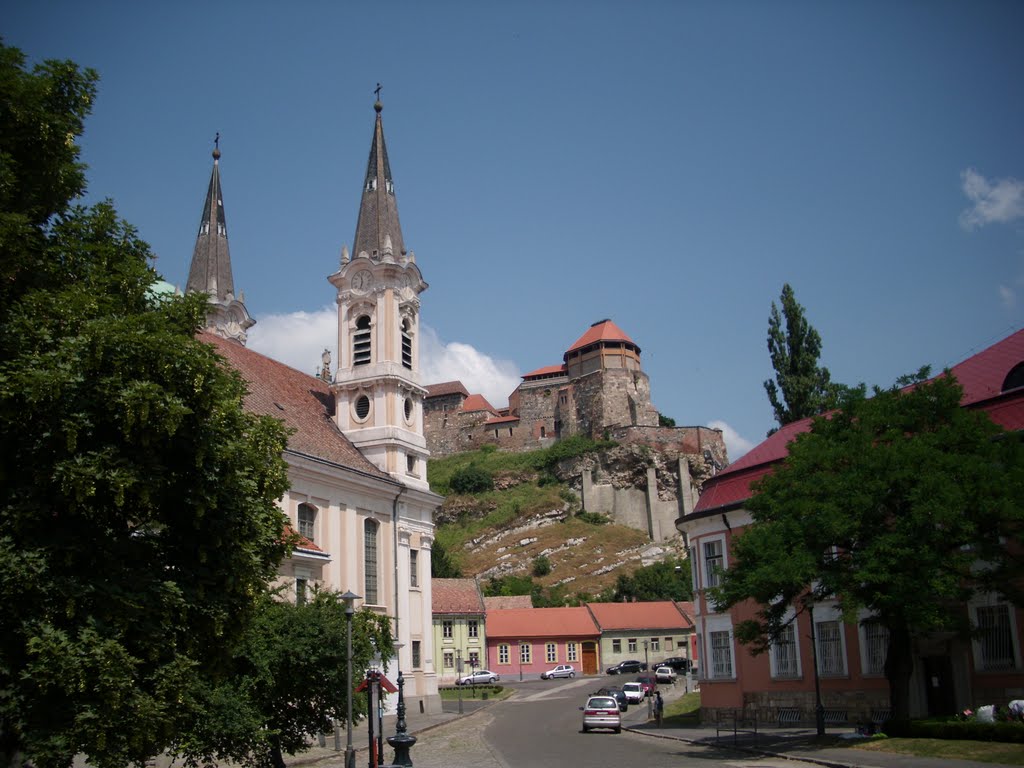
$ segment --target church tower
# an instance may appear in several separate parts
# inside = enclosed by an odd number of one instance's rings
[[[379,468],[410,487],[429,490],[426,475],[427,448],[423,430],[423,401],[427,390],[419,383],[419,295],[427,288],[412,252],[406,252],[399,221],[395,190],[382,129],[382,103],[378,100],[374,105],[376,118],[351,257],[347,248],[342,248],[340,270],[328,278],[337,290],[338,318],[338,367],[332,386],[336,401],[337,425],[362,453]]]
[[[246,330],[255,324],[244,306],[244,297],[235,298],[225,216],[219,172],[219,133],[212,154],[214,162],[191,264],[186,289],[188,293],[208,293],[209,307],[207,314],[207,329],[221,337],[237,341],[244,346],[247,337]]]

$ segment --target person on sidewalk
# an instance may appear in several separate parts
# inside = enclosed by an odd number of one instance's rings
[[[655,692],[654,709],[656,723],[659,728],[662,726],[664,703],[660,690]]]

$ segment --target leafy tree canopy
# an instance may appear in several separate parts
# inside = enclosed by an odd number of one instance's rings
[[[776,379],[765,380],[764,385],[776,418],[780,426],[808,417],[817,415],[834,406],[839,392],[837,385],[832,384],[828,369],[817,364],[821,353],[821,337],[806,319],[803,306],[797,302],[793,289],[787,282],[783,287],[780,299],[781,309],[772,301],[767,342]]]
[[[193,761],[227,761],[254,768],[271,765],[284,768],[283,755],[304,752],[315,734],[331,731],[333,721],[347,720],[347,690],[358,687],[377,650],[385,663],[391,655],[393,644],[389,620],[368,610],[356,611],[352,619],[352,680],[348,676],[346,607],[336,591],[316,590],[308,601],[298,604],[279,600],[267,592],[259,601],[254,618],[237,647],[231,675],[216,685],[204,688],[192,713],[193,721],[186,734],[173,746],[177,754]],[[353,717],[367,715],[367,698],[361,693],[353,698]]]
[[[168,744],[188,708],[187,693],[197,675],[216,675],[231,643],[284,553],[283,517],[274,502],[288,486],[281,454],[286,438],[278,422],[252,417],[242,410],[243,385],[194,334],[204,313],[203,297],[162,301],[154,297],[150,250],[106,202],[88,209],[71,203],[85,188],[76,140],[94,99],[96,75],[69,62],[47,62],[27,72],[21,51],[0,45],[0,605],[0,762],[9,765],[25,758],[39,768],[67,765],[81,751],[99,768],[144,760]]]
[[[763,651],[791,619],[790,609],[833,600],[847,621],[856,621],[863,609],[890,631],[886,669],[896,718],[907,715],[913,633],[965,628],[964,601],[977,591],[993,590],[1019,601],[1012,582],[1021,572],[1001,537],[1019,540],[1023,522],[1024,456],[1019,435],[1005,433],[982,412],[961,408],[962,387],[948,374],[908,389],[877,390],[869,400],[862,391],[847,392],[840,411],[814,420],[811,430],[790,442],[788,459],[760,482],[748,504],[754,522],[733,540],[730,564],[712,598],[727,607],[752,599],[758,606],[756,618],[737,626],[737,638]]]
[[[662,600],[685,601],[693,600],[690,559],[670,558],[638,569],[631,575],[622,574],[617,577],[613,600],[618,601],[658,601]]]

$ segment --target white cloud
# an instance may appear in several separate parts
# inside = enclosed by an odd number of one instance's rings
[[[998,289],[1001,301],[1004,307],[1011,310],[1016,304],[1016,293],[1012,288],[1001,285]]]
[[[713,420],[708,423],[709,428],[718,429],[722,431],[727,450],[730,463],[734,462],[748,452],[754,447],[755,443],[743,437],[737,433],[735,429],[725,422],[720,420]]]
[[[520,384],[521,376],[518,368],[512,361],[493,358],[464,343],[456,342],[443,342],[431,328],[421,325],[420,351],[421,359],[421,381],[428,384],[459,380],[471,394],[481,394],[496,408],[506,407],[510,393]]]
[[[521,377],[517,366],[511,361],[495,359],[466,344],[458,342],[443,343],[431,327],[420,325],[420,380],[424,385],[454,380],[460,380],[469,392],[482,394],[495,408],[507,406],[508,396],[520,382]],[[337,308],[328,306],[314,312],[296,312],[259,318],[248,334],[247,347],[314,376],[320,365],[322,350],[331,349],[333,371],[337,365]]]
[[[299,311],[287,314],[258,317],[257,322],[248,332],[247,346],[257,352],[314,376],[321,364],[321,356],[324,349],[332,350],[332,370],[336,368],[337,356],[335,348],[337,343],[337,311],[335,307],[328,306],[314,312]]]
[[[990,181],[971,167],[961,173],[963,192],[971,202],[971,206],[963,211],[960,216],[960,224],[965,229],[970,230],[992,223],[1007,223],[1024,217],[1024,181],[1012,178]]]

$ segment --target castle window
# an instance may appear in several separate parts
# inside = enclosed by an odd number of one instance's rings
[[[406,368],[411,370],[413,366],[412,363],[412,349],[411,326],[411,320],[407,317],[402,323],[402,337],[401,341],[402,347],[402,365]]]
[[[369,315],[361,315],[356,322],[356,330],[353,339],[353,364],[357,366],[371,363],[372,356],[371,331],[371,321]]]
[[[315,543],[315,535],[316,507],[302,502],[298,507],[297,517],[298,523],[298,533],[310,541]]]
[[[378,525],[375,521],[368,519],[364,521],[364,564],[365,574],[364,578],[365,602],[371,604],[378,604],[378,548],[377,543]]]

